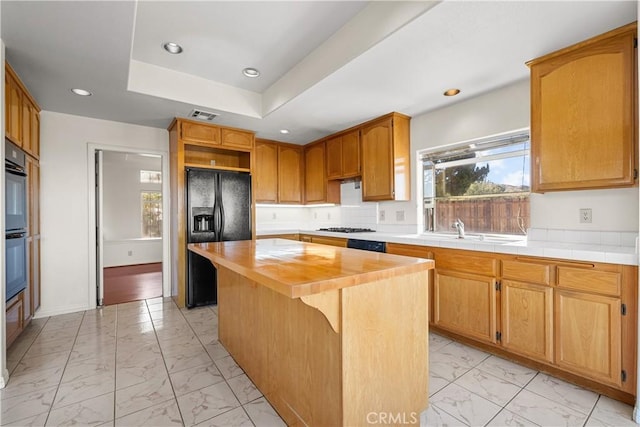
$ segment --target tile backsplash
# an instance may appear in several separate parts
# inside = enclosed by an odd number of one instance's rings
[[[527,237],[529,241],[547,241],[571,243],[578,243],[598,245],[614,246],[635,247],[638,237],[638,232],[621,232],[599,231],[570,230],[537,228],[529,228]]]

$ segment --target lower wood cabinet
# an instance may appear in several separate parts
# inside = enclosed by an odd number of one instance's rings
[[[624,401],[633,403],[636,391],[638,266],[583,262],[439,248],[397,244],[388,244],[388,252],[403,255],[434,258],[436,264],[430,296],[433,301],[425,301],[433,310],[432,329],[473,340],[482,348],[517,360]]]
[[[8,347],[12,344],[22,331],[24,327],[24,319],[23,292],[21,292],[6,303],[6,346]]]
[[[501,337],[502,346],[510,351],[538,360],[549,362],[553,361],[553,291],[551,287],[542,285],[503,280],[501,284]]]
[[[621,348],[621,302],[619,297],[613,297],[561,290],[557,290],[555,294],[556,319],[555,326],[556,358],[555,363],[559,366],[593,379],[617,387],[622,387]]]
[[[299,234],[295,233],[286,233],[288,234],[284,234],[266,235],[256,236],[256,239],[273,239],[277,238],[284,239],[299,241]]]
[[[496,339],[496,282],[495,278],[458,272],[437,270],[435,274],[434,293],[434,325],[480,340],[495,343]]]

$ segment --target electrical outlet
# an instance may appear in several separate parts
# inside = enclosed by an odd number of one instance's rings
[[[272,220],[276,220],[276,214],[274,211],[272,214]]]
[[[329,211],[327,214],[327,219],[330,220],[331,218],[331,214]]]
[[[580,223],[592,223],[592,209],[590,208],[582,208],[579,210],[580,214]]]
[[[128,256],[132,256],[133,252],[134,251],[130,250],[128,252]]]
[[[380,210],[379,213],[379,221],[385,221],[385,212],[384,210]]]
[[[317,219],[318,217],[317,212],[314,212],[314,219]]]
[[[398,211],[396,211],[396,220],[399,221],[404,221],[405,217],[405,212],[402,210]]]

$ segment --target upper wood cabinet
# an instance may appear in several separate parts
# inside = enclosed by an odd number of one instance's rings
[[[302,146],[295,146],[287,144],[278,144],[278,202],[281,203],[299,204],[303,202],[302,198],[303,176],[303,150]]]
[[[637,166],[637,75],[636,22],[529,62],[531,74],[531,134],[532,188],[534,192],[632,186],[636,182]]]
[[[391,113],[365,125],[361,129],[362,165],[362,196],[364,201],[401,200],[410,200],[410,164],[409,117],[398,113]]]
[[[34,158],[39,158],[40,141],[39,118],[40,109],[23,84],[8,63],[5,62],[5,136],[15,144],[20,147]]]
[[[7,65],[5,72],[5,129],[6,137],[19,147],[22,147],[22,113],[22,92],[16,78],[15,73],[7,71],[11,68]]]
[[[329,180],[336,179],[345,179],[360,176],[361,172],[360,147],[360,134],[359,130],[354,130],[347,133],[331,138],[326,141],[327,158],[327,177]]]
[[[237,129],[221,128],[221,142],[223,146],[247,149],[251,149],[254,145],[254,133]]]
[[[304,146],[304,181],[305,195],[304,199],[305,203],[339,203],[340,199],[340,190],[338,181],[328,181],[326,176],[325,157],[325,147],[326,145],[324,141],[315,143]]]
[[[256,201],[260,203],[274,203],[297,204],[302,203],[303,161],[303,147],[299,146],[258,139],[255,145],[256,164],[255,169],[255,187]]]
[[[220,127],[215,125],[195,122],[182,119],[180,121],[180,138],[186,142],[192,142],[204,144],[215,145],[232,149],[251,150],[254,145],[254,133],[252,132],[239,129]]]

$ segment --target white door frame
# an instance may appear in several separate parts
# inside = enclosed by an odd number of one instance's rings
[[[169,179],[169,164],[170,160],[168,151],[127,147],[92,143],[88,143],[87,156],[88,172],[87,170],[88,193],[89,240],[88,244],[89,262],[89,295],[88,308],[92,309],[97,307],[96,272],[97,267],[96,252],[97,241],[96,236],[96,211],[95,188],[96,181],[95,158],[95,152],[99,150],[141,154],[150,154],[159,155],[162,160],[162,189],[163,219],[162,260],[163,264],[162,277],[163,297],[171,296],[171,274],[172,266],[170,260],[170,242],[170,227],[171,221]]]

